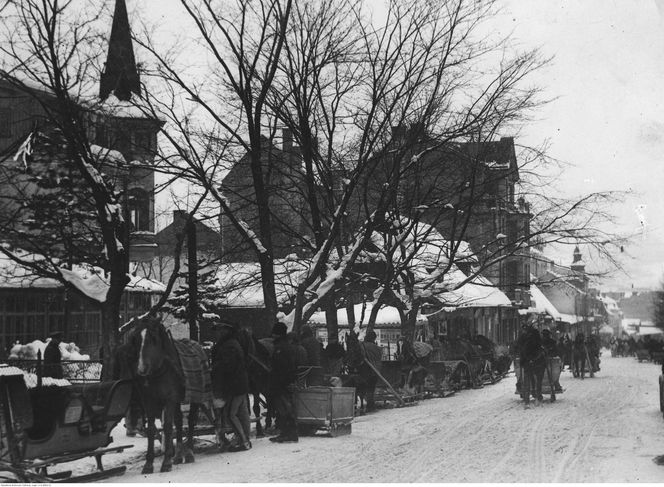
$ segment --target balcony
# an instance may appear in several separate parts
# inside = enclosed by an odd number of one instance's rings
[[[129,257],[131,262],[152,262],[156,254],[158,246],[155,240],[155,233],[148,231],[138,231],[130,233],[130,242]]]

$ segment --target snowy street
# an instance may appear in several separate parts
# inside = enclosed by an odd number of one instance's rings
[[[595,482],[618,481],[660,482],[664,477],[664,467],[657,466],[651,459],[664,453],[664,424],[658,402],[658,365],[637,362],[635,358],[612,358],[604,351],[600,373],[593,379],[573,379],[569,371],[562,374],[561,383],[565,390],[552,405],[547,398],[542,406],[525,410],[514,393],[515,379],[512,373],[500,383],[477,390],[464,390],[449,398],[425,400],[412,407],[384,410],[354,419],[352,435],[335,438],[303,437],[298,444],[274,444],[265,439],[253,439],[252,451],[236,453],[199,453],[195,464],[177,465],[169,474],[140,475],[146,440],[125,438],[122,426],[116,428],[116,443],[134,443],[135,447],[122,454],[110,455],[104,460],[110,466],[126,462],[129,471],[123,476],[108,480],[118,482],[488,482]],[[94,460],[88,460],[81,468],[93,468]]]

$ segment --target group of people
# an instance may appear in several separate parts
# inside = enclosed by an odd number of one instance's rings
[[[647,350],[650,355],[664,352],[664,342],[660,339],[653,338],[647,335],[643,337],[639,336],[635,339],[633,336],[625,337],[611,337],[609,345],[613,356],[635,356],[638,349],[639,350]]]
[[[250,392],[250,366],[263,367],[269,371],[267,395],[276,415],[275,421],[279,434],[269,439],[276,443],[299,442],[295,404],[293,394],[298,388],[298,372],[300,368],[321,367],[331,376],[341,376],[345,351],[343,345],[334,340],[325,348],[314,336],[313,330],[308,326],[303,327],[299,337],[294,333],[289,333],[286,324],[279,322],[273,326],[270,337],[258,341],[269,353],[269,363],[264,364],[251,352],[252,344],[248,342],[249,335],[241,332],[235,325],[224,323],[219,325],[219,338],[210,352],[213,395],[217,406],[221,408],[223,424],[233,432],[238,441],[228,446],[228,451],[246,451],[252,447],[249,437],[250,427],[248,396]],[[382,351],[375,343],[376,333],[369,331],[365,339],[364,350],[368,360],[380,364]],[[374,408],[373,394],[367,399],[367,408]]]
[[[599,371],[600,342],[599,337],[593,334],[585,336],[583,332],[578,332],[572,341],[568,333],[560,337],[557,347],[559,356],[561,357],[563,364],[563,368],[568,365],[568,370],[572,371],[574,377],[585,378],[586,365],[594,372]]]

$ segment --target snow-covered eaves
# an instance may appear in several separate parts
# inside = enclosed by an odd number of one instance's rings
[[[0,253],[0,289],[27,289],[31,288],[48,289],[55,289],[62,288],[63,284],[56,279],[35,275],[33,270],[17,263],[4,254]],[[87,296],[100,302],[104,302],[109,285],[108,280],[101,269],[88,265],[75,265],[72,270],[61,268],[59,270],[65,280],[69,282]],[[125,290],[129,292],[147,292],[162,293],[167,288],[161,282],[138,276],[129,275],[130,281]],[[42,256],[17,249],[12,251],[22,260],[36,262],[43,260]]]
[[[219,289],[220,296],[215,302],[215,306],[228,307],[263,308],[264,304],[260,264],[256,262],[238,262],[222,264],[217,268],[215,286]],[[310,262],[305,259],[296,259],[287,258],[274,260],[274,265],[276,296],[278,304],[284,304],[294,299],[297,285],[301,276],[309,269]]]
[[[389,306],[382,306],[378,311],[375,324],[376,327],[401,327],[401,319],[398,311],[395,307]],[[364,313],[362,316],[363,304],[354,304],[354,313],[356,324],[361,326],[366,325],[375,303],[371,302],[365,304]],[[309,318],[309,323],[313,325],[320,325],[326,323],[326,315],[324,311],[317,311]],[[347,312],[345,308],[337,309],[337,321],[339,326],[348,326],[349,324]],[[417,322],[426,322],[426,317],[418,313]],[[360,324],[360,322],[363,315],[363,320]]]
[[[641,336],[650,335],[662,335],[664,332],[661,328],[656,327],[652,321],[648,320],[644,320],[637,318],[623,318],[622,323],[622,328],[625,333],[632,335],[637,335]]]
[[[531,284],[530,289],[531,301],[534,305],[524,310],[519,310],[519,314],[523,315],[530,314],[546,314],[558,322],[563,322],[571,324],[584,321],[584,317],[559,312],[551,302],[535,284]]]
[[[457,309],[474,308],[485,308],[512,307],[512,303],[508,297],[487,279],[481,275],[477,275],[470,281],[464,284],[455,290],[439,294],[437,298],[444,303],[442,310],[448,312],[452,312]],[[467,278],[460,270],[453,268],[445,276],[449,286],[453,286],[455,282],[461,282]]]

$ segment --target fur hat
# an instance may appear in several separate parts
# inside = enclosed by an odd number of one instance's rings
[[[272,335],[276,337],[282,337],[287,335],[288,331],[287,325],[281,322],[278,322],[273,325],[272,330]]]

